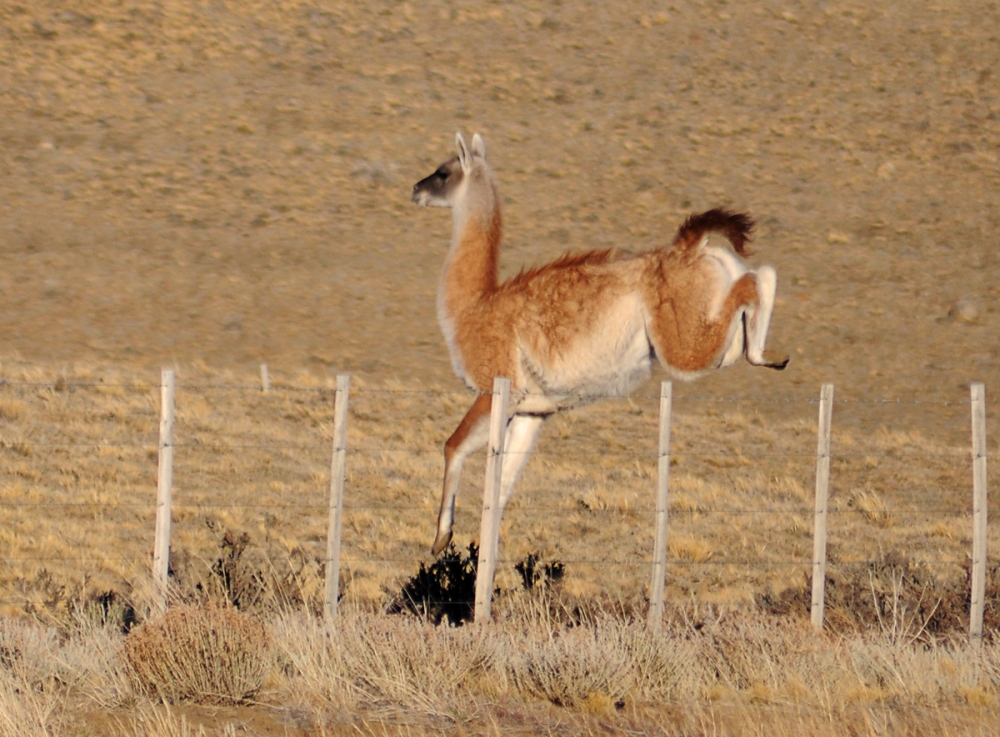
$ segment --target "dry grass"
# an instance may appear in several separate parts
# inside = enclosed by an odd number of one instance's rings
[[[890,702],[909,709],[952,710],[996,704],[1000,690],[995,643],[975,652],[959,639],[916,644],[877,633],[838,638],[817,635],[801,620],[779,620],[708,610],[676,610],[659,632],[604,609],[570,626],[549,612],[519,605],[501,615],[502,624],[484,629],[431,628],[404,620],[348,617],[331,631],[306,618],[284,616],[275,627],[284,656],[295,666],[274,684],[279,693],[294,694],[305,708],[421,714],[432,720],[480,723],[497,703],[509,715],[538,700],[565,707],[571,713],[625,719],[661,703],[680,710],[711,712],[713,704],[737,706],[770,705],[776,714],[792,703],[801,714],[845,725],[852,707],[872,708]],[[664,712],[653,720],[663,724]]]
[[[271,643],[262,624],[249,616],[231,608],[183,606],[169,609],[164,615],[146,622],[130,632],[124,643],[125,658],[137,690],[155,699],[173,703],[188,701],[203,703],[241,703],[256,696],[272,666]]]
[[[99,624],[90,618],[80,616],[58,628],[7,617],[0,618],[0,735],[7,737],[33,737],[65,734],[78,707],[87,710],[109,710],[129,702],[132,692],[126,665],[122,659],[120,633],[105,624]]]
[[[185,714],[174,712],[169,705],[164,704],[160,709],[146,704],[124,719],[117,719],[113,733],[116,737],[206,737],[211,734],[221,737],[236,737],[240,726],[232,722],[220,725],[219,729],[211,729],[207,732],[204,726],[192,727]]]
[[[57,373],[10,361],[0,366],[8,383],[0,387],[10,415],[0,428],[0,554],[0,607],[61,620],[70,616],[70,603],[113,591],[126,596],[142,610],[152,542],[158,399],[153,377],[135,372],[82,367]],[[174,512],[171,565],[177,602],[201,603],[217,597],[249,610],[302,606],[321,610],[332,413],[332,380],[273,372],[273,390],[265,396],[253,387],[253,377],[193,367],[181,372],[177,401]],[[790,402],[785,420],[760,421],[750,400],[721,412],[717,403],[687,399],[676,403],[671,484],[668,599],[734,604],[800,586],[810,562],[815,404]],[[641,393],[629,401],[609,401],[552,420],[503,520],[498,585],[509,591],[520,585],[514,564],[535,553],[566,563],[565,588],[576,595],[637,596],[646,591],[652,542],[656,399]],[[440,486],[441,445],[469,398],[440,390],[370,385],[357,379],[351,401],[342,578],[343,607],[384,607],[428,556]],[[880,551],[903,550],[941,581],[962,581],[970,543],[968,451],[916,433],[875,432],[876,443],[858,448],[865,428],[857,429],[835,424],[830,530],[830,571],[878,558]],[[483,459],[469,459],[456,522],[456,546],[463,550],[477,538]],[[883,408],[872,405],[866,423],[879,424]]]
[[[674,422],[668,602],[692,602],[674,610],[661,633],[644,627],[655,469],[655,396],[606,403],[552,420],[551,442],[544,439],[504,519],[495,626],[486,629],[433,627],[414,619],[378,615],[427,556],[440,475],[439,445],[464,409],[465,395],[356,383],[351,404],[340,623],[331,629],[308,613],[321,609],[333,382],[303,375],[274,374],[271,394],[261,396],[247,376],[193,367],[182,372],[178,397],[172,610],[211,620],[226,609],[191,609],[214,601],[238,605],[267,620],[275,650],[256,664],[254,718],[288,719],[320,735],[352,727],[374,734],[460,730],[531,734],[565,722],[584,735],[609,729],[662,734],[834,734],[892,729],[903,735],[984,733],[982,713],[997,704],[1000,663],[994,641],[978,654],[962,644],[969,537],[967,451],[917,433],[874,432],[875,444],[849,423],[835,425],[828,622],[836,637],[815,635],[801,623],[808,605],[814,405],[789,403],[790,417],[760,422],[750,401],[730,407],[691,399],[677,403]],[[84,367],[55,374],[7,361],[0,472],[4,476],[0,556],[13,563],[0,574],[8,615],[27,612],[45,627],[5,618],[24,655],[4,663],[6,714],[16,715],[16,734],[59,734],[110,709],[123,710],[119,734],[221,734],[238,717],[212,717],[187,704],[168,713],[150,699],[242,699],[255,689],[226,685],[241,672],[236,665],[207,676],[162,670],[140,688],[124,654],[131,643],[147,637],[142,663],[167,666],[170,640],[153,642],[148,589],[155,469],[156,390],[143,374]],[[471,459],[459,510],[456,541],[464,550],[476,535],[482,459]],[[515,564],[530,555],[566,566],[559,584],[524,592]],[[128,615],[149,621],[126,640],[119,630]],[[65,505],[56,516],[30,513],[53,498]],[[204,654],[220,647],[200,629]],[[991,604],[986,621],[994,632],[1000,612]],[[990,593],[1000,585],[998,571],[990,571]],[[190,661],[200,668],[213,659],[202,654]],[[264,652],[260,640],[238,651]]]
[[[662,628],[654,631],[617,608],[598,607],[581,616],[536,592],[500,607],[498,622],[489,627],[433,627],[412,617],[348,614],[332,626],[299,612],[270,616],[273,650],[253,638],[266,679],[253,707],[200,709],[191,704],[223,687],[185,669],[160,669],[155,690],[121,676],[134,670],[135,638],[146,638],[141,657],[175,658],[140,629],[127,637],[111,627],[81,626],[57,633],[35,624],[3,620],[0,678],[0,735],[64,735],[108,729],[115,734],[160,737],[227,735],[252,720],[265,734],[264,725],[296,724],[308,734],[338,734],[355,730],[367,734],[493,733],[522,734],[545,732],[563,723],[581,734],[627,731],[638,734],[792,734],[808,725],[816,735],[880,734],[875,724],[909,735],[987,735],[1000,700],[1000,652],[996,640],[974,650],[961,637],[915,641],[875,630],[841,637],[815,633],[804,620],[700,607],[671,608]],[[224,637],[206,637],[204,626],[226,629],[227,609],[176,609],[175,623],[184,622],[170,646],[178,652],[190,648],[191,623],[197,622],[198,670],[211,659],[227,659],[248,644]],[[168,690],[173,706],[157,705]]]
[[[47,737],[56,734],[57,725],[56,714],[60,704],[60,698],[58,694],[38,692],[22,679],[4,668],[0,675],[0,736],[5,737]]]

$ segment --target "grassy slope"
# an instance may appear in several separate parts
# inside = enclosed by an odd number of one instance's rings
[[[7,363],[0,401],[4,422],[0,463],[3,525],[0,541],[2,596],[9,611],[45,601],[59,586],[99,593],[145,577],[152,541],[156,469],[157,389],[145,374],[91,370],[63,376]],[[331,383],[308,376],[275,379],[271,393],[262,395],[249,376],[205,370],[181,373],[178,390],[174,484],[173,567],[183,588],[210,577],[226,534],[249,535],[250,549],[284,573],[296,571],[297,598],[321,598],[320,562],[325,549],[332,408]],[[748,604],[758,595],[802,587],[810,569],[816,404],[788,401],[785,421],[764,420],[758,402],[687,401],[678,404],[673,421],[669,598]],[[652,538],[657,401],[642,393],[631,400],[615,400],[554,420],[503,520],[501,587],[517,588],[513,564],[533,552],[566,563],[568,594],[627,597],[647,591]],[[441,471],[440,444],[465,407],[466,396],[387,385],[371,387],[360,380],[351,398],[343,552],[347,603],[383,602],[429,555]],[[967,451],[914,432],[879,430],[866,437],[839,427],[835,434],[829,547],[832,573],[892,552],[928,567],[938,579],[959,585],[971,544],[971,471]],[[469,464],[456,527],[456,545],[462,550],[477,537],[483,462],[477,458]]]

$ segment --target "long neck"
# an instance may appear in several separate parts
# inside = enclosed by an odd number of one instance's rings
[[[454,229],[452,242],[439,285],[439,310],[443,319],[453,320],[478,301],[495,290],[498,284],[498,265],[502,226],[499,199],[492,182],[483,182],[487,191],[481,192],[481,196],[471,198],[454,209]]]

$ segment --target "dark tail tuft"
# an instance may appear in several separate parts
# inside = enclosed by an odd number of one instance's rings
[[[749,214],[730,211],[723,208],[716,208],[702,213],[690,215],[680,227],[674,241],[675,248],[685,251],[695,248],[708,233],[717,232],[725,236],[739,255],[745,257],[752,254],[745,246],[752,240],[752,232],[756,223]]]

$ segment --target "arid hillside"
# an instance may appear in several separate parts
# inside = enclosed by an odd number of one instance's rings
[[[452,153],[455,130],[482,131],[503,187],[506,219],[505,274],[573,249],[614,246],[637,250],[665,245],[686,213],[721,204],[752,211],[760,223],[756,257],[779,270],[779,299],[770,342],[794,356],[784,376],[740,367],[681,390],[724,395],[813,396],[822,380],[837,382],[840,396],[963,399],[970,379],[998,386],[1000,118],[1000,12],[995,2],[911,3],[901,6],[839,2],[616,4],[586,3],[182,3],[0,3],[0,354],[49,365],[80,362],[145,367],[196,362],[248,370],[261,361],[286,370],[347,371],[377,381],[455,386],[435,320],[433,294],[451,223],[446,212],[416,210],[409,201],[410,185]]]

